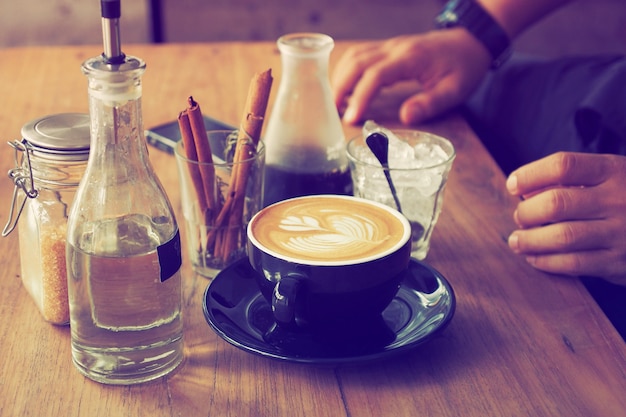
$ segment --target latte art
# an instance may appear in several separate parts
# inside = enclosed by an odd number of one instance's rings
[[[287,200],[266,208],[253,219],[251,227],[253,237],[263,247],[277,255],[298,260],[327,262],[356,260],[371,257],[376,257],[406,242],[407,229],[398,215],[390,210],[359,199],[333,196],[316,196],[295,201]]]
[[[371,251],[390,237],[388,236],[378,236],[376,224],[364,217],[356,215],[350,217],[343,211],[328,209],[320,212],[318,218],[307,216],[298,217],[294,216],[282,220],[278,227],[279,231],[272,233],[277,238],[276,242],[287,252],[301,256],[305,256],[312,253],[327,259],[336,255],[338,250],[350,253],[362,253]]]

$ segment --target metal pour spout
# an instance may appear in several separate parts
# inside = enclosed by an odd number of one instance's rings
[[[104,50],[103,55],[109,64],[121,64],[124,60],[125,56],[121,49],[120,27],[121,7],[121,0],[101,0],[102,31],[103,33],[103,44]]]

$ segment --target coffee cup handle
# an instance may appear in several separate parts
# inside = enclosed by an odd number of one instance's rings
[[[296,319],[295,305],[301,283],[302,276],[296,274],[292,274],[281,278],[276,284],[272,296],[272,309],[276,323],[284,325],[295,325]]]

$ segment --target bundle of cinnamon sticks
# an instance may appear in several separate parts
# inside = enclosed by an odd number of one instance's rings
[[[214,259],[219,260],[224,264],[229,260],[230,255],[240,247],[240,234],[243,218],[246,187],[251,167],[252,158],[256,153],[262,129],[273,80],[270,68],[267,71],[255,74],[251,81],[241,123],[238,131],[233,161],[233,169],[225,198],[221,195],[212,163],[213,159],[199,104],[192,97],[188,97],[188,107],[179,114],[178,121],[182,137],[183,147],[188,160],[201,162],[199,164],[190,164],[190,172],[201,212],[207,226],[206,249]]]

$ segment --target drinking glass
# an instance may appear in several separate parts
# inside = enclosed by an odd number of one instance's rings
[[[442,207],[445,186],[455,155],[455,149],[449,140],[431,133],[417,130],[395,130],[379,129],[389,138],[388,157],[388,167],[383,166],[366,143],[366,138],[371,132],[354,137],[348,142],[347,151],[355,196],[377,201],[400,210],[408,219],[412,228],[412,257],[421,260],[426,257],[430,246],[430,240]],[[397,198],[393,196],[387,176],[391,179]]]
[[[222,130],[207,132],[212,155],[212,162],[200,162],[196,159],[188,158],[182,141],[176,145],[175,152],[178,167],[181,190],[182,207],[185,221],[186,242],[192,266],[197,273],[208,278],[212,278],[229,265],[246,256],[246,228],[249,221],[261,206],[263,170],[265,153],[263,141],[259,141],[255,150],[238,162],[233,161],[237,135],[237,131]],[[210,197],[206,198],[207,189],[213,190]],[[208,171],[211,185],[206,184]],[[236,195],[241,198],[232,198]]]

